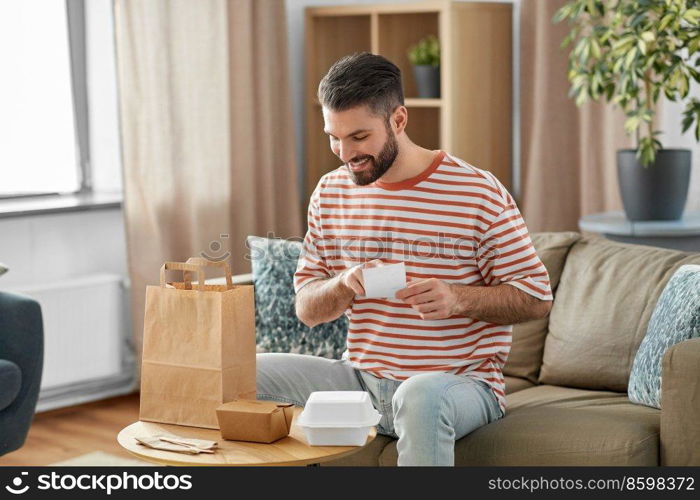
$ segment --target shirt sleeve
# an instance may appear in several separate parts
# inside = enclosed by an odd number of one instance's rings
[[[545,267],[537,255],[524,221],[518,208],[510,198],[510,202],[505,206],[489,227],[482,237],[477,253],[477,264],[484,280],[488,285],[509,284],[541,300],[553,300],[548,273]]]
[[[332,276],[331,270],[327,264],[320,247],[322,246],[322,229],[320,213],[320,196],[321,184],[320,182],[311,197],[309,205],[307,222],[308,228],[302,245],[302,249],[297,263],[297,267],[294,276],[294,283],[295,293],[298,293],[303,287],[316,280],[328,278]]]

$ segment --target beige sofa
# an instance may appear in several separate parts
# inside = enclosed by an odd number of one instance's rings
[[[647,324],[665,284],[678,267],[685,264],[700,264],[700,255],[646,246],[625,244],[571,232],[532,234],[538,254],[549,271],[555,299],[550,317],[514,326],[512,351],[505,368],[508,407],[506,417],[479,429],[456,442],[456,465],[548,465],[552,466],[603,465],[649,466],[656,465],[700,465],[700,339],[685,341],[668,350],[662,363],[662,410],[630,403],[626,394],[628,379],[636,351],[646,332]],[[396,465],[396,440],[380,435],[362,451],[327,465]]]

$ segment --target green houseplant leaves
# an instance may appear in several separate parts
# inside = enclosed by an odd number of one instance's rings
[[[628,134],[637,133],[637,158],[645,166],[653,162],[662,145],[655,137],[662,132],[653,130],[652,121],[661,91],[670,100],[685,99],[688,95],[691,78],[700,84],[700,54],[700,0],[571,0],[560,8],[552,19],[555,24],[567,18],[572,29],[561,44],[561,49],[575,42],[569,56],[568,78],[571,83],[569,94],[579,107],[588,99],[596,100],[603,96],[610,102],[620,105],[626,113],[625,129]],[[700,99],[690,98],[684,110],[682,123],[683,133],[695,123],[695,139],[700,142]]]
[[[438,38],[434,35],[430,35],[420,40],[417,44],[410,47],[408,51],[408,57],[412,65],[424,65],[439,66],[440,62],[440,50]]]

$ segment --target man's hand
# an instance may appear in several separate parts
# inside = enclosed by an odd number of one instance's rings
[[[364,296],[365,292],[362,275],[362,268],[381,266],[382,260],[376,259],[371,261],[352,267],[333,277],[315,280],[303,287],[296,295],[295,305],[297,317],[306,325],[310,327],[337,319],[346,309],[352,305],[355,295]]]
[[[459,297],[452,285],[436,278],[430,278],[418,281],[413,281],[405,288],[395,293],[397,298],[412,306],[412,308],[420,313],[422,319],[428,320],[445,319],[460,313]]]
[[[339,276],[341,284],[354,292],[357,296],[364,296],[365,294],[362,270],[366,268],[378,267],[384,264],[380,259],[375,259],[362,264],[360,264],[346,270]]]
[[[446,319],[455,316],[462,316],[491,323],[509,325],[546,317],[552,306],[552,301],[541,300],[511,285],[502,283],[494,286],[476,286],[457,284],[450,284],[436,278],[430,278],[425,280],[413,281],[405,288],[396,293],[396,298],[402,300],[420,313],[422,319],[429,320]]]

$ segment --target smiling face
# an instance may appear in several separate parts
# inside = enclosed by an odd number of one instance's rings
[[[383,117],[372,114],[366,106],[360,106],[342,111],[333,111],[323,106],[324,125],[324,132],[329,135],[331,148],[334,154],[340,158],[348,170],[354,183],[363,186],[373,183],[383,175],[393,164],[398,154],[399,149],[397,139],[390,125]]]

